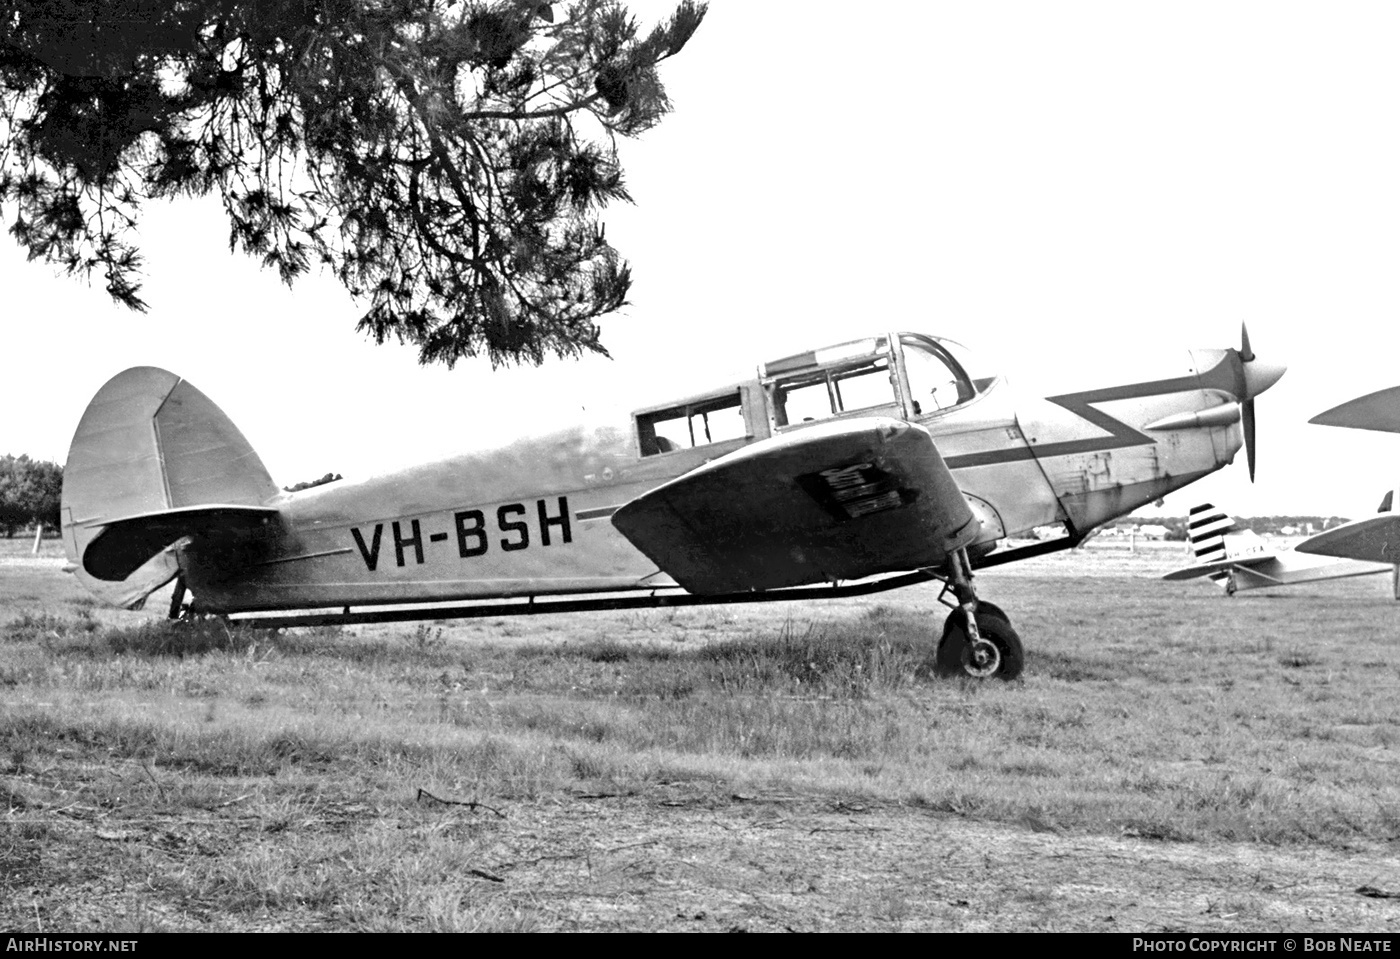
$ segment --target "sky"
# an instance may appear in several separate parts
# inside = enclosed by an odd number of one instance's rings
[[[1290,370],[1258,403],[1258,476],[1251,485],[1242,453],[1234,465],[1168,498],[1161,512],[1178,516],[1206,498],[1240,516],[1288,513],[1364,516],[1400,478],[1400,436],[1313,426],[1306,420],[1334,404],[1400,382],[1400,5],[1376,2],[895,2],[884,4],[715,0],[701,29],[661,74],[676,109],[660,126],[621,148],[633,204],[606,211],[607,235],[635,271],[629,307],[601,322],[611,359],[550,360],[541,368],[492,370],[486,361],[423,369],[411,348],[375,345],[353,330],[363,309],[328,276],[309,276],[290,289],[248,257],[228,252],[226,222],[214,199],[148,205],[140,229],[148,314],[118,308],[101,288],[65,278],[0,238],[0,451],[61,461],[89,398],[109,377],[132,365],[158,365],[185,377],[225,409],[283,486],[334,472],[361,476],[598,418],[749,376],[761,361],[883,330],[913,330],[962,340],[1027,395],[1135,381],[1145,361],[1195,348],[1237,346],[1245,322],[1256,354]],[[635,0],[627,6],[647,25],[665,17],[673,4]]]

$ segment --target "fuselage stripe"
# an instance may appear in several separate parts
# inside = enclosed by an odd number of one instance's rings
[[[1228,355],[1211,370],[1195,375],[1047,397],[1047,401],[1062,407],[1105,432],[1106,436],[1043,444],[1030,443],[1026,446],[944,457],[949,470],[1036,459],[1155,444],[1156,440],[1097,408],[1091,404],[1234,386]]]

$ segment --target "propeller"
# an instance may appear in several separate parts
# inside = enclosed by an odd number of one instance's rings
[[[1284,365],[1259,362],[1252,350],[1246,324],[1241,324],[1241,345],[1237,353],[1240,363],[1237,392],[1241,402],[1243,435],[1251,483],[1254,479],[1256,464],[1256,421],[1254,397],[1266,390],[1276,382],[1287,369]]]
[[[1250,480],[1254,483],[1256,466],[1256,418],[1254,401],[1252,396],[1242,402],[1242,427]],[[1241,322],[1241,337],[1240,358],[1245,367],[1255,359],[1250,344],[1246,324]]]

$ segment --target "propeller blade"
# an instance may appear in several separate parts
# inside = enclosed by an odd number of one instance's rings
[[[1282,364],[1261,362],[1257,360],[1251,346],[1246,323],[1241,322],[1241,344],[1237,353],[1239,361],[1237,382],[1240,386],[1241,422],[1250,478],[1254,482],[1256,463],[1256,422],[1254,398],[1269,388],[1282,376],[1286,369]]]
[[[1256,425],[1254,399],[1247,399],[1242,405],[1242,422],[1244,442],[1246,450],[1250,481],[1254,483],[1256,460],[1255,429]]]

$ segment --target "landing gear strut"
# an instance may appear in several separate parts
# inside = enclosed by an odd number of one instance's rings
[[[179,574],[176,579],[169,610],[168,619],[175,620],[184,618],[186,611],[184,603],[187,592],[183,575]]]
[[[1024,668],[1024,653],[1020,639],[1005,613],[992,603],[978,601],[972,582],[971,566],[965,550],[960,549],[950,555],[948,585],[959,603],[946,620],[935,658],[937,672],[941,675],[960,675],[980,679],[995,677],[1004,680],[1016,679]]]

